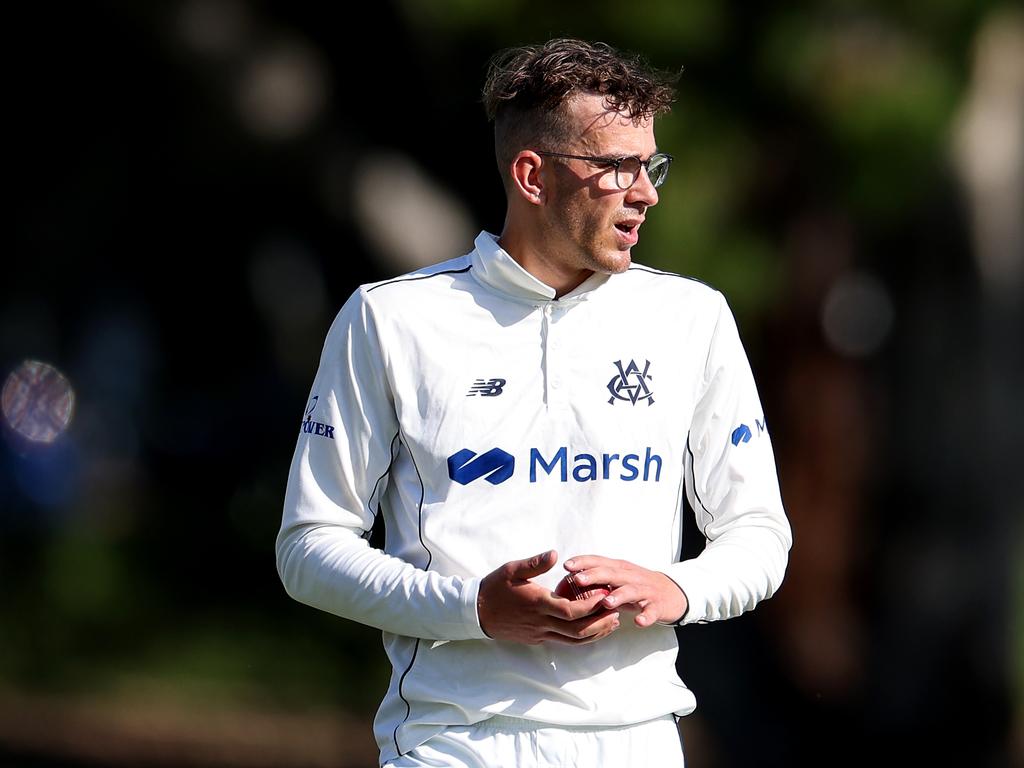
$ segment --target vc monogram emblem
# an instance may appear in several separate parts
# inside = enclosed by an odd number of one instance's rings
[[[607,387],[611,395],[608,404],[614,404],[615,400],[622,400],[631,402],[634,406],[640,401],[646,400],[649,407],[654,403],[653,393],[647,382],[652,379],[648,372],[651,363],[647,359],[642,369],[631,359],[625,368],[621,360],[614,363],[618,372],[608,383]]]

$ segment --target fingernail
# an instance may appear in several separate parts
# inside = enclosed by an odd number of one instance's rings
[[[565,565],[570,568],[574,566],[575,565],[574,561],[570,559],[571,560],[565,561]]]
[[[617,601],[615,597],[609,596],[605,598],[605,604],[609,607],[610,607],[615,605]]]

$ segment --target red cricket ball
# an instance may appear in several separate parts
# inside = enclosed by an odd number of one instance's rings
[[[558,584],[555,589],[555,594],[560,597],[572,600],[586,600],[596,595],[607,596],[611,590],[608,585],[600,585],[580,586],[576,582],[573,574],[567,574]]]

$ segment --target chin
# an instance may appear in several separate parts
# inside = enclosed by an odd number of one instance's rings
[[[629,249],[622,251],[617,251],[599,259],[598,262],[601,266],[600,271],[610,274],[616,274],[621,273],[627,270],[631,264],[631,254]]]
[[[606,243],[601,246],[593,245],[589,248],[579,250],[578,264],[580,268],[599,273],[608,274],[616,274],[626,271],[631,263],[631,247],[621,243]]]

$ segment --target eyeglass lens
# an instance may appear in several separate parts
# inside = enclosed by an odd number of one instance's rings
[[[629,157],[623,159],[617,170],[617,184],[622,189],[627,189],[635,183],[640,172],[641,162],[638,158]],[[665,181],[670,164],[669,157],[659,154],[651,157],[647,169],[648,175],[653,186],[658,187]]]

